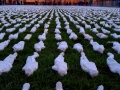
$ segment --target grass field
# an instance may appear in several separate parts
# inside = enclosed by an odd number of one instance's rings
[[[120,64],[120,55],[116,54],[118,53],[112,49],[112,44],[106,43],[109,41],[116,41],[120,42],[120,39],[115,39],[108,34],[108,38],[106,39],[101,39],[97,37],[95,33],[91,32],[89,29],[85,29],[86,33],[94,37],[92,38],[99,43],[104,45],[105,49],[104,53],[103,54],[93,51],[92,46],[90,45],[88,40],[84,39],[83,35],[79,33],[79,29],[77,29],[75,25],[71,22],[68,16],[66,16],[66,13],[70,13],[71,17],[76,21],[77,21],[76,17],[79,17],[85,14],[82,13],[86,13],[84,17],[87,24],[91,25],[92,29],[95,26],[91,24],[87,21],[90,14],[90,12],[93,16],[92,18],[94,21],[93,17],[97,17],[96,18],[100,17],[99,14],[95,13],[95,11],[104,13],[104,17],[111,13],[110,19],[113,17],[117,17],[115,10],[120,10],[119,8],[112,8],[94,7],[86,7],[70,6],[66,7],[66,6],[61,7],[57,6],[1,6],[0,9],[0,18],[4,17],[7,22],[10,23],[9,18],[5,15],[9,15],[11,19],[15,20],[15,18],[20,17],[23,21],[26,17],[27,18],[33,18],[25,23],[23,23],[18,29],[17,27],[15,31],[11,32],[13,34],[18,33],[19,29],[25,26],[25,24],[29,24],[30,22],[36,18],[39,18],[34,23],[31,27],[27,28],[25,32],[24,33],[20,33],[18,39],[14,40],[11,40],[9,44],[4,50],[0,51],[0,60],[2,60],[10,54],[13,54],[14,52],[12,48],[14,44],[18,43],[19,41],[23,41],[25,36],[30,33],[31,28],[35,25],[34,24],[38,24],[38,21],[42,19],[44,17],[49,13],[47,17],[37,30],[35,33],[31,33],[32,35],[31,39],[28,42],[26,39],[24,48],[22,51],[18,51],[18,55],[13,65],[13,67],[10,72],[6,73],[3,73],[0,77],[0,90],[21,90],[24,83],[28,82],[31,85],[30,90],[55,90],[55,86],[57,81],[61,81],[63,85],[63,89],[66,90],[96,90],[99,85],[103,85],[105,89],[106,90],[120,90],[120,84],[119,86],[120,80],[120,76],[117,74],[110,72],[110,71],[106,63],[107,56],[107,52],[112,52],[115,56],[115,60],[119,62]],[[61,27],[60,32],[61,30],[62,41],[66,41],[68,45],[68,49],[65,52],[65,62],[67,62],[68,66],[68,74],[62,77],[57,72],[52,70],[52,67],[54,63],[54,59],[59,55],[61,51],[57,49],[57,45],[56,45],[58,41],[54,38],[56,36],[55,35],[54,31],[56,27],[56,23],[55,20],[57,16],[56,16],[55,12],[58,13],[60,22],[61,23]],[[42,50],[39,54],[40,56],[36,59],[39,64],[39,66],[38,70],[33,73],[33,75],[29,76],[25,75],[24,71],[22,71],[22,67],[25,65],[27,57],[31,55],[35,52],[34,45],[35,43],[39,42],[38,36],[42,34],[44,31],[44,24],[48,22],[51,21],[48,29],[48,33],[46,37],[47,38],[44,42],[46,48]],[[83,46],[84,51],[89,60],[95,62],[96,65],[99,71],[99,75],[97,77],[91,78],[88,73],[85,72],[81,69],[80,64],[80,53],[73,49],[73,45],[76,43],[81,43]],[[76,40],[71,40],[70,41],[69,36],[66,32],[65,25],[63,19],[63,18],[59,12],[61,12],[66,18],[69,23],[69,25],[73,32],[77,33],[78,39]],[[5,37],[1,40],[0,41],[1,42],[8,40],[10,33],[7,32],[6,31],[7,28],[12,28],[16,24],[11,24],[10,26],[6,27],[3,28],[0,32],[0,33],[4,32],[6,33]],[[113,33],[116,32],[114,33],[120,34],[120,32],[117,32],[112,29],[114,28],[105,28]],[[95,22],[99,24],[100,21],[106,21],[101,18],[101,19]],[[53,12],[53,18],[50,20],[49,19],[52,12]],[[0,19],[0,28],[4,25]],[[82,23],[78,21],[79,23],[78,25],[85,27]],[[31,17],[35,14],[37,14],[35,18]],[[97,31],[102,32],[100,28],[99,30]],[[29,17],[25,14],[31,15]],[[41,16],[41,18],[37,17]],[[120,18],[119,21],[120,23]],[[19,23],[21,22],[16,22]]]

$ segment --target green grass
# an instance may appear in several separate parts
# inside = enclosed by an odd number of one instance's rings
[[[94,37],[94,40],[105,46],[105,50],[103,54],[93,51],[92,47],[89,43],[89,41],[84,39],[83,35],[79,33],[79,31],[72,22],[70,22],[69,17],[66,16],[65,13],[69,13],[68,8],[70,8],[71,7],[67,7],[64,12],[62,9],[59,11],[64,14],[67,20],[70,24],[70,28],[77,34],[78,38],[77,40],[71,40],[70,41],[69,36],[66,32],[65,25],[63,19],[63,17],[58,13],[60,17],[61,27],[63,27],[59,30],[61,31],[62,41],[66,41],[68,44],[68,48],[65,52],[65,62],[67,62],[68,66],[68,74],[62,77],[57,72],[52,70],[52,66],[54,63],[54,59],[58,56],[60,52],[57,48],[57,40],[54,39],[55,35],[54,31],[56,27],[55,18],[56,20],[55,12],[53,13],[53,17],[51,21],[48,33],[46,37],[47,38],[44,42],[46,48],[42,50],[39,54],[40,56],[36,59],[39,64],[39,66],[38,70],[34,72],[34,74],[28,77],[21,68],[25,65],[27,57],[33,54],[34,50],[35,52],[34,45],[35,43],[39,42],[38,37],[40,35],[44,32],[44,24],[47,23],[49,20],[50,15],[52,11],[50,11],[50,13],[43,23],[43,24],[40,24],[40,26],[35,33],[31,33],[32,35],[32,39],[31,37],[30,41],[25,41],[25,45],[24,50],[18,52],[18,55],[13,65],[13,67],[10,72],[6,73],[3,73],[0,77],[0,90],[21,90],[23,84],[27,82],[31,84],[30,90],[55,90],[55,86],[57,81],[61,81],[63,85],[64,90],[96,90],[98,86],[102,84],[104,86],[105,90],[119,90],[119,80],[120,78],[118,74],[111,73],[106,63],[107,56],[107,52],[111,52],[115,55],[115,59],[119,62],[120,62],[120,55],[117,54],[112,48],[112,44],[107,44],[107,41],[116,41],[120,42],[120,39],[115,39],[108,35],[109,37],[108,39],[104,39],[104,40],[98,38],[95,33],[91,32],[90,30],[86,30],[86,34],[87,33]],[[76,43],[80,43],[83,45],[84,51],[89,60],[95,62],[97,67],[99,71],[99,75],[97,77],[91,78],[88,73],[85,72],[81,69],[80,64],[80,53],[73,49],[73,45]],[[11,40],[10,44],[2,51],[0,51],[0,60],[2,60],[10,54],[14,53],[12,48],[14,44],[18,43],[20,41],[24,40],[24,38],[28,33],[29,35],[31,28],[35,25],[31,25],[24,33],[20,33],[18,39],[16,40]],[[33,24],[37,24],[37,22],[42,19],[48,13],[51,8],[51,7],[45,10],[48,10],[42,15],[43,11],[44,8],[40,7],[40,8],[35,6],[34,9],[33,8],[27,12],[25,11],[17,12],[18,15],[12,15],[11,18],[15,20],[15,17],[19,17],[22,19],[27,17],[22,15],[22,13],[27,14],[27,13],[32,14],[30,17],[31,19],[33,15],[33,13],[37,14],[36,19],[40,16],[42,16],[43,17],[40,19],[40,18]],[[7,33],[5,28],[0,32],[6,32],[6,33],[5,37],[0,42],[7,40],[10,34],[10,33]],[[13,32],[12,33],[13,34],[17,33],[19,29],[25,26],[25,24],[22,24],[22,25]],[[76,19],[77,15],[73,14],[71,14],[71,15],[75,21]],[[75,12],[75,9],[72,9],[70,13]],[[106,28],[109,30],[113,33],[113,29]],[[79,25],[85,27],[85,26],[80,23],[79,21]],[[7,28],[11,28],[15,25],[12,25]],[[104,13],[108,13],[108,11],[103,11]],[[25,23],[29,24],[31,20],[27,22]],[[55,6],[53,10],[56,8],[60,8]],[[8,17],[4,18],[9,22],[7,18]],[[100,20],[96,22],[99,24]],[[92,28],[95,26],[91,24]],[[99,17],[98,15],[94,15],[94,16]],[[2,13],[2,10],[0,10],[0,13]],[[6,16],[7,14],[10,11],[7,11]],[[89,11],[90,14],[93,11]],[[32,10],[34,10],[36,10],[32,12]],[[120,34],[120,33],[116,32],[116,33]],[[2,27],[3,23],[1,26],[0,27]],[[102,32],[101,30],[98,31]]]

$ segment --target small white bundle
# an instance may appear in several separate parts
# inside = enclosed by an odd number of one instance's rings
[[[71,39],[75,40],[79,37],[73,32],[72,32],[69,37],[69,39]]]
[[[10,40],[6,40],[6,41],[0,43],[0,51],[4,50],[5,46],[6,48],[10,42]]]
[[[94,40],[90,40],[90,44],[92,45],[94,51],[96,51],[102,54],[103,53],[105,49],[103,45],[97,44],[99,43],[92,41]]]
[[[115,33],[111,34],[110,34],[113,38],[117,39],[120,38],[120,35],[118,35]]]
[[[29,83],[25,83],[22,88],[22,90],[29,90],[30,88],[30,84]]]
[[[100,25],[104,25],[103,26],[105,25],[105,21],[100,21]]]
[[[7,27],[11,25],[10,23],[3,24],[5,25],[3,26]]]
[[[68,25],[69,25],[69,21],[68,23],[67,21],[63,24]]]
[[[57,27],[54,32],[57,34],[60,34],[61,33],[59,29]]]
[[[3,25],[0,29],[0,31],[2,31],[4,27]]]
[[[46,29],[50,28],[49,27],[49,24],[45,24],[44,27]]]
[[[40,56],[39,55],[37,52],[33,52],[35,53],[31,56],[28,56],[26,62],[26,63],[22,69],[22,70],[26,72],[24,73],[28,76],[32,75],[34,71],[36,71],[38,68],[38,62],[34,59]]]
[[[103,85],[99,85],[97,89],[98,90],[104,90],[104,89]]]
[[[75,45],[74,43],[73,49],[77,50],[79,53],[82,52],[83,52],[83,48],[81,44],[80,43],[76,43]]]
[[[5,32],[11,32],[15,31],[15,28],[10,28],[5,30],[7,31]]]
[[[65,52],[68,47],[67,42],[66,41],[62,41],[57,43],[58,47],[57,49],[61,50],[61,51]]]
[[[22,27],[24,28],[20,28],[18,32],[21,33],[25,32],[26,31],[26,27]]]
[[[76,28],[79,29],[82,27],[80,25],[76,25]]]
[[[105,34],[110,34],[110,31],[107,30],[103,28],[101,28],[102,32]]]
[[[42,39],[42,41],[46,40],[46,33],[42,33],[44,34],[38,36],[38,38],[41,42]]]
[[[82,27],[80,27],[79,32],[79,33],[84,34],[85,32],[84,28]]]
[[[64,58],[63,55],[64,57],[64,52],[63,52],[58,55],[58,56],[54,61],[54,65],[52,67],[53,70],[57,71],[60,76],[63,76],[67,74],[68,66],[67,68],[67,64],[68,63],[64,62]]]
[[[111,24],[110,26],[107,22],[104,26],[107,28],[111,28]]]
[[[55,39],[58,40],[62,40],[62,38],[60,34],[55,34]]]
[[[90,30],[95,33],[99,33],[97,29],[98,28],[94,28]]]
[[[45,48],[43,41],[41,41],[35,44],[34,45],[34,49],[38,52]]]
[[[21,26],[21,24],[18,24],[14,25],[14,28],[17,28]]]
[[[25,42],[23,41],[21,41],[19,42],[13,46],[13,48],[15,52],[18,51],[25,49],[24,48]]]
[[[63,90],[63,87],[61,82],[59,80],[56,84],[56,90]]]
[[[70,29],[69,25],[67,25],[66,24],[65,29]]]
[[[86,24],[85,25],[86,30],[87,29],[91,29],[91,26]]]
[[[107,64],[109,68],[112,73],[118,73],[120,76],[120,64],[114,59],[114,55],[111,53],[109,52],[107,53],[108,57],[106,61],[107,61]]]
[[[18,33],[14,34],[10,34],[9,36],[9,40],[16,39],[18,38]]]
[[[113,48],[116,52],[117,51],[118,54],[120,54],[120,43],[118,42],[112,42],[113,44],[112,50]]]
[[[101,39],[103,39],[108,38],[108,36],[102,33],[97,33],[96,36],[97,36]]]
[[[30,32],[35,33],[37,29],[36,27],[33,27]]]
[[[48,33],[48,29],[44,29],[44,33],[47,34]]]
[[[30,39],[32,36],[32,34],[27,34],[24,39],[25,40],[30,40]]]
[[[89,61],[85,55],[85,53],[83,52],[81,52],[80,63],[80,65],[83,71],[88,72],[91,77],[94,77],[98,75],[99,71],[98,71],[96,66],[94,62]]]
[[[71,34],[72,32],[73,31],[69,28],[68,30],[67,28],[67,34]]]
[[[57,24],[56,28],[60,29],[61,27],[61,25],[59,24]]]
[[[35,24],[34,27],[39,28],[40,26],[40,24]]]
[[[16,59],[17,55],[17,53],[13,53],[15,54],[11,54],[4,59],[3,61],[0,61],[0,75],[5,72],[9,72],[11,69],[15,59]]]
[[[97,23],[93,25],[96,27],[94,28],[100,29],[101,28]]]
[[[26,28],[31,26],[31,24],[26,24],[25,26]]]
[[[93,37],[88,34],[83,33],[85,39],[89,40],[89,41],[93,39]]]
[[[4,37],[6,33],[0,33],[0,39],[1,41]]]

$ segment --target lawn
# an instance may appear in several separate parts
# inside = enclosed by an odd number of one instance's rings
[[[63,86],[63,90],[97,90],[98,85],[103,85],[105,89],[106,90],[119,90],[120,76],[117,74],[110,72],[110,71],[106,63],[107,55],[108,51],[114,54],[115,56],[115,60],[120,63],[120,56],[117,52],[112,49],[112,44],[106,42],[111,41],[116,41],[120,42],[120,39],[116,39],[111,36],[110,34],[105,34],[109,37],[106,39],[101,39],[95,35],[97,34],[93,32],[89,29],[85,29],[85,25],[81,23],[84,21],[94,29],[94,25],[89,23],[89,17],[91,18],[90,20],[97,23],[100,26],[108,30],[112,33],[115,33],[120,34],[120,32],[114,31],[114,27],[108,28],[104,26],[100,25],[100,21],[105,21],[107,24],[108,20],[112,20],[116,23],[116,22],[118,22],[117,25],[120,25],[120,13],[120,8],[104,7],[96,7],[68,6],[1,6],[0,9],[0,29],[3,25],[4,26],[2,30],[1,29],[0,33],[6,33],[4,37],[0,42],[0,43],[6,40],[8,40],[9,35],[17,33],[19,29],[25,27],[26,24],[30,24],[30,22],[36,19],[36,21],[31,26],[27,28],[25,32],[19,34],[18,39],[14,39],[10,41],[9,45],[3,50],[0,51],[0,60],[4,60],[9,54],[13,54],[14,52],[12,47],[17,43],[20,41],[25,41],[25,45],[23,50],[21,51],[17,51],[18,55],[13,64],[13,66],[11,70],[7,73],[2,73],[0,76],[0,90],[21,90],[24,83],[28,82],[29,84],[30,82],[30,90],[55,90],[55,86],[57,81],[61,81]],[[40,57],[36,58],[37,63],[38,61],[39,67],[33,74],[29,76],[25,75],[25,73],[22,69],[26,62],[27,57],[31,55],[32,55],[34,51],[35,53],[34,44],[39,42],[38,36],[42,34],[44,31],[44,24],[50,22],[48,30],[48,34],[46,36],[46,40],[44,41],[45,49],[41,50],[41,52],[38,52]],[[97,67],[99,72],[98,76],[94,77],[95,78],[90,77],[90,75],[82,70],[80,64],[80,60],[81,54],[75,50],[73,49],[73,45],[77,43],[81,43],[83,46],[84,51],[88,59],[96,64]],[[68,49],[65,52],[64,59],[68,66],[68,70],[67,75],[63,76],[60,76],[56,71],[52,70],[52,66],[54,65],[54,61],[57,56],[61,53],[61,51],[57,49],[57,42],[61,42],[60,41],[66,41],[68,45]],[[84,37],[80,32],[79,34],[79,30],[73,22],[71,22],[69,16],[71,16],[74,20],[78,22],[78,25],[83,27],[84,28],[86,33],[92,36],[94,41],[98,42],[100,44],[104,45],[105,49],[104,53],[102,54],[99,53],[93,50],[92,45],[91,46],[89,40],[84,39]],[[69,39],[69,34],[67,34],[67,30],[63,27],[67,26],[64,24],[65,22],[62,15],[66,18],[69,23],[70,29],[78,36],[77,40],[73,40]],[[56,26],[55,18],[59,17],[59,20],[61,24],[60,32],[61,31],[62,40],[58,41],[58,40],[55,39],[55,33],[54,33]],[[16,30],[10,33],[5,31],[7,30],[5,29],[12,28],[16,25],[11,23],[10,19],[18,21],[15,19],[20,17],[21,21],[20,22],[16,22],[16,24],[21,23],[21,26],[15,29]],[[43,19],[44,21],[40,25],[40,26],[35,33],[31,33],[30,31],[32,27],[36,24],[38,24],[38,20],[39,21]],[[24,40],[24,37],[28,34],[32,34],[32,36],[30,40]],[[10,23],[11,25],[7,27],[5,27],[3,22],[2,24],[2,19],[3,17],[6,22],[6,23]],[[83,21],[78,21],[76,17],[80,18]],[[98,29],[99,32],[102,32],[101,29]],[[103,19],[106,17],[108,19],[107,20]],[[119,19],[118,21],[115,22],[117,18]],[[23,24],[22,21],[27,21]],[[84,20],[81,18],[84,17]],[[109,15],[111,17],[107,17]],[[52,17],[51,19],[49,18]],[[28,19],[30,20],[25,20]]]

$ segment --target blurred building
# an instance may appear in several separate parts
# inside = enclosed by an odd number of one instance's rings
[[[91,3],[92,3],[93,6],[118,6],[118,0],[0,0],[3,1],[7,4],[19,4],[17,3],[22,4],[29,4],[27,5],[32,4],[36,4],[34,3],[40,4],[55,5],[78,5],[80,2],[85,3],[87,2],[88,4]]]

